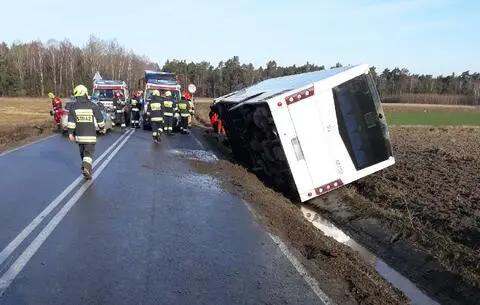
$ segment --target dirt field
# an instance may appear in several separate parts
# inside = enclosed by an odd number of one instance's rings
[[[51,134],[53,130],[52,119],[49,113],[51,106],[48,98],[8,98],[0,97],[0,152],[13,147],[20,145]]]
[[[369,249],[415,283],[419,287],[444,304],[480,304],[480,128],[457,128],[395,127],[390,130],[397,164],[392,167],[310,202],[317,209]],[[276,201],[285,202],[281,195],[263,199],[262,190],[248,188],[248,192],[236,190],[244,196],[260,202]],[[426,106],[396,105],[385,107],[388,116],[388,111],[423,111]],[[231,174],[230,183],[239,187],[251,184],[252,178],[246,179],[240,174]],[[196,116],[205,122],[208,117],[208,104],[197,104]],[[216,145],[225,155],[230,151],[213,137],[204,135],[212,145]],[[242,173],[243,168],[235,167],[231,172]],[[450,107],[431,106],[447,112]],[[466,111],[479,111],[475,108],[460,107]],[[279,219],[280,227],[286,222]],[[288,227],[296,224],[287,221]],[[305,241],[299,235],[300,242]],[[228,166],[222,163],[221,168]]]
[[[467,128],[391,128],[392,141],[397,164],[392,167],[358,181],[334,193],[312,202],[331,219],[421,287],[436,296],[446,304],[480,304],[480,153],[478,147],[480,139],[480,130]]]
[[[359,213],[368,213],[388,220],[392,226],[398,227],[404,237],[411,239],[432,254],[450,270],[463,276],[465,280],[480,287],[480,130],[463,128],[457,129],[428,129],[398,128],[391,131],[397,165],[366,178],[354,184],[355,190],[375,204],[367,205],[358,204]]]

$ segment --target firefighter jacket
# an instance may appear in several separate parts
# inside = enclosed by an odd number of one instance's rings
[[[120,97],[114,96],[112,100],[113,104],[113,105],[117,111],[118,112],[123,112],[123,108],[125,105],[125,104],[121,99]]]
[[[163,121],[163,117],[162,104],[163,100],[161,97],[157,96],[153,96],[147,107],[147,114],[150,118],[151,123],[152,122],[161,122]]]
[[[104,129],[105,125],[102,114],[98,105],[88,100],[84,95],[83,97],[76,97],[76,100],[69,111],[68,120],[68,125],[67,125],[69,134],[75,135],[76,142],[80,144],[91,144],[96,143],[96,130],[95,121],[96,119],[99,129]]]
[[[141,107],[140,103],[135,99],[132,99],[131,102],[131,111],[138,112],[140,111],[140,107]]]
[[[175,111],[177,107],[177,104],[175,100],[171,97],[166,97],[162,99],[162,107],[164,116],[173,116]]]
[[[182,117],[186,117],[190,116],[191,107],[189,101],[185,100],[180,100],[178,103],[178,109],[181,116]]]

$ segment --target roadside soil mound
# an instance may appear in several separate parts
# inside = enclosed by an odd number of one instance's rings
[[[27,123],[20,124],[16,124],[12,126],[0,126],[0,152],[4,151],[8,149],[22,145],[52,134],[54,131],[51,121],[46,120],[27,124]]]

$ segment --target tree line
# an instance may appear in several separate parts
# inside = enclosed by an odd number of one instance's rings
[[[194,83],[197,88],[196,96],[217,97],[269,78],[327,69],[324,65],[307,63],[303,65],[280,66],[273,60],[268,62],[262,67],[256,67],[252,64],[241,63],[239,57],[235,56],[214,66],[208,61],[196,62],[188,62],[184,60],[167,60],[163,66],[153,63],[148,57],[135,54],[119,45],[116,40],[103,40],[92,35],[84,47],[75,46],[68,40],[59,41],[51,40],[46,43],[39,41],[24,43],[15,42],[9,46],[5,43],[0,43],[0,96],[45,96],[50,90],[61,96],[68,96],[74,84],[82,83],[91,88],[93,77],[98,70],[104,79],[118,79],[126,81],[131,89],[135,89],[145,69],[159,70],[176,73],[179,80],[184,88],[190,83]],[[462,97],[454,101],[468,104],[478,104],[479,100],[480,73],[473,73],[466,71],[459,75],[454,74],[435,77],[431,75],[413,74],[404,68],[386,69],[380,72],[373,66],[371,71],[376,80],[380,94],[384,100],[399,101],[395,97],[437,95],[444,98],[444,102],[449,102],[444,97]],[[337,63],[332,67],[341,67],[343,64]]]
[[[92,36],[83,48],[75,46],[68,40],[59,41],[51,40],[46,43],[39,41],[27,43],[13,43],[10,47],[5,43],[0,43],[0,96],[44,96],[52,91],[61,96],[69,96],[74,85],[82,83],[91,89],[93,82],[93,77],[98,70],[105,79],[118,79],[125,80],[131,86],[135,85],[145,69],[159,69],[158,64],[152,63],[144,56],[139,56],[119,45],[116,40],[106,41]]]

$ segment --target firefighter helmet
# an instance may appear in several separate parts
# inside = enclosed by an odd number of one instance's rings
[[[52,92],[49,92],[48,94],[49,98],[53,99],[55,96]]]
[[[88,96],[88,89],[83,85],[79,85],[75,87],[73,91],[73,96],[77,97],[78,96]]]
[[[160,96],[160,92],[157,90],[153,90],[152,92],[152,96]]]
[[[168,97],[172,95],[170,91],[166,91],[165,94],[166,97]]]

